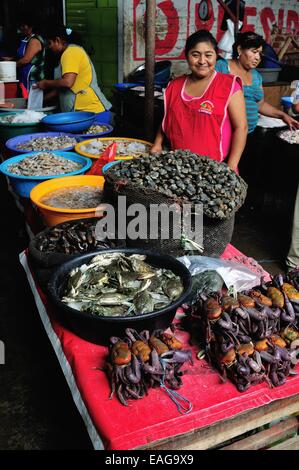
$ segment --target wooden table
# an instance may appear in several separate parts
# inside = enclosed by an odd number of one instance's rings
[[[299,414],[299,393],[293,397],[282,399],[238,415],[231,419],[219,421],[217,424],[199,429],[191,433],[176,437],[172,439],[161,440],[150,445],[139,447],[139,449],[162,450],[202,450],[217,447],[226,450],[250,450],[267,449],[271,445],[277,441],[284,440],[284,442],[273,446],[270,450],[299,450],[299,441],[298,428],[299,422],[297,417],[289,415]],[[241,437],[246,433],[271,423],[277,420],[281,420],[267,429],[260,431],[249,437]],[[225,445],[226,441],[235,438],[240,438],[232,444]]]
[[[200,450],[214,448],[245,449],[255,449],[266,448],[280,441],[285,440],[272,448],[299,449],[298,422],[294,415],[299,412],[299,388],[298,377],[293,377],[283,386],[271,389],[266,385],[260,384],[241,394],[229,382],[224,385],[220,383],[218,375],[209,367],[196,363],[185,377],[181,393],[193,402],[193,411],[188,415],[180,416],[177,411],[157,389],[153,389],[149,395],[128,408],[122,406],[116,400],[108,401],[109,387],[102,368],[106,354],[105,348],[84,342],[69,332],[53,318],[45,297],[38,289],[33,279],[24,252],[20,257],[35,299],[37,307],[45,328],[59,361],[79,412],[82,416],[95,449],[126,450]],[[141,432],[138,416],[147,416],[146,432]],[[208,406],[209,396],[214,393],[217,398]],[[252,437],[243,434],[254,430]],[[238,438],[237,443],[229,441]],[[266,425],[267,429],[257,429]],[[95,376],[95,366],[98,370]],[[100,403],[106,404],[101,408]]]
[[[281,109],[281,98],[285,96],[290,96],[291,92],[290,87],[290,83],[288,82],[275,82],[271,83],[265,83],[263,84],[264,96],[265,101],[275,107]]]

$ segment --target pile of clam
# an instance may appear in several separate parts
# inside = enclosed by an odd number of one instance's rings
[[[28,176],[48,176],[64,174],[69,173],[80,170],[82,168],[82,164],[73,161],[56,155],[52,153],[43,152],[32,156],[24,158],[24,159],[8,166],[8,171],[13,174],[17,175]]]
[[[166,152],[121,163],[112,167],[105,174],[113,180],[128,180],[136,188],[146,188],[175,199],[179,198],[195,204],[202,204],[204,214],[210,218],[227,219],[243,204],[246,194],[247,184],[224,163],[219,163],[205,156],[200,156],[189,151],[178,150],[173,152]]]
[[[252,385],[264,382],[268,383],[270,387],[283,385],[290,374],[298,374],[294,369],[298,363],[299,343],[299,290],[299,270],[295,270],[287,276],[277,275],[268,284],[262,284],[256,288],[233,297],[219,293],[205,295],[201,293],[194,302],[189,311],[194,337],[198,339],[204,347],[205,356],[220,373],[223,379],[228,376],[241,392],[246,390]]]
[[[17,145],[17,149],[30,152],[31,151],[61,150],[66,148],[73,147],[77,144],[76,138],[63,135],[61,136],[47,137],[43,137],[33,138],[27,141],[21,143]]]

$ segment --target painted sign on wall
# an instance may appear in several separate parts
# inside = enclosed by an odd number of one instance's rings
[[[216,0],[207,0],[210,7],[211,17],[206,21],[201,21],[199,14],[199,8],[200,0],[157,0],[156,23],[156,48],[155,53],[157,59],[167,59],[180,62],[184,60],[184,47],[186,39],[190,34],[199,29],[208,29],[219,40],[224,33],[221,29],[224,13],[223,9]],[[275,23],[280,27],[286,28],[286,32],[299,31],[299,0],[246,0],[245,5],[243,24],[243,31],[255,31],[269,41],[272,27]],[[124,67],[125,75],[140,63],[140,61],[144,62],[145,54],[144,32],[145,28],[146,0],[124,0]]]

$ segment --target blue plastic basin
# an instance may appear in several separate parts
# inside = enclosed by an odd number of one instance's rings
[[[68,173],[50,176],[28,176],[16,175],[8,171],[8,166],[9,166],[22,160],[25,158],[35,155],[42,152],[31,152],[21,155],[13,157],[4,161],[0,166],[0,171],[9,178],[12,187],[15,193],[23,197],[29,198],[31,190],[37,185],[42,182],[50,179],[59,178],[63,176],[71,176],[83,174],[91,167],[92,163],[90,159],[77,154],[73,152],[57,151],[51,151],[54,155],[63,157],[69,160],[80,163],[83,167],[79,170]]]
[[[98,113],[96,114],[94,123],[92,124],[99,124],[97,123],[106,124],[111,124],[112,118],[112,113],[108,110],[100,113]]]
[[[130,83],[126,82],[124,83],[119,83],[112,85],[116,88],[122,90],[134,87],[139,85],[139,83]]]
[[[100,122],[95,122],[92,124],[97,125],[104,125],[109,128],[107,130],[100,133],[92,134],[75,134],[76,138],[80,140],[81,141],[89,139],[102,137],[105,135],[109,134],[114,131],[113,130],[114,128],[110,125],[106,123]]]
[[[125,161],[123,160],[116,160],[118,161],[113,161],[106,164],[102,167],[102,174],[104,175],[106,171],[116,164],[120,163],[121,161]]]
[[[281,98],[281,103],[284,107],[288,109],[289,108],[292,106],[294,99],[294,98],[290,96],[286,96]]]
[[[86,130],[93,123],[95,119],[96,113],[90,112],[76,111],[74,112],[60,113],[54,114],[47,116],[41,120],[41,123],[50,129],[54,131],[69,132],[80,132]]]
[[[28,153],[27,150],[21,150],[17,148],[18,145],[25,142],[29,141],[35,138],[50,137],[67,136],[76,138],[76,136],[72,134],[63,132],[45,132],[43,133],[36,133],[21,135],[10,139],[6,141],[6,147],[10,150],[18,154],[21,154]],[[65,151],[72,150],[76,144],[73,144],[75,145],[59,150],[60,151]],[[46,149],[43,151],[47,151]]]

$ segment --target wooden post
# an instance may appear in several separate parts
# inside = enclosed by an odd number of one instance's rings
[[[145,127],[146,139],[152,142],[154,138],[154,80],[155,58],[155,26],[156,4],[156,0],[146,0],[146,29],[145,52]]]
[[[234,25],[234,30],[235,40],[239,30],[239,22],[240,6],[240,0],[236,0],[236,19]]]
[[[234,22],[234,31],[235,39],[239,29],[239,22],[240,4],[240,0],[236,0],[236,15],[234,15],[232,11],[230,9],[224,2],[223,0],[217,0],[217,1],[227,13],[232,21]]]

